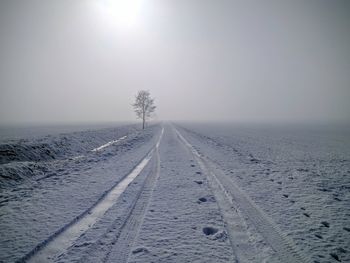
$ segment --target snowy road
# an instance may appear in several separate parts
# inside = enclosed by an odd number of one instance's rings
[[[271,246],[271,255],[267,261],[291,263],[296,262],[312,262],[304,254],[303,256],[296,246],[278,227],[249,197],[246,193],[236,185],[232,179],[227,177],[223,171],[216,167],[214,163],[199,154],[187,140],[176,130],[177,135],[186,146],[192,151],[195,158],[198,163],[207,176],[208,181],[221,209],[223,217],[225,221],[227,230],[231,238],[231,243],[236,253],[237,261],[242,262],[264,262],[263,255],[259,255],[258,249],[252,244],[253,236],[249,237],[249,232],[244,221],[244,216],[253,223],[258,232],[261,234],[265,244]],[[244,214],[240,216],[239,210]],[[267,245],[265,249],[270,249]]]
[[[310,259],[317,256],[318,249],[306,251],[276,218],[276,213],[269,210],[255,199],[251,191],[231,176],[232,172],[241,173],[241,167],[228,173],[225,165],[221,165],[214,159],[226,146],[213,146],[212,140],[176,125],[166,123],[152,126],[141,132],[128,132],[104,144],[95,152],[88,151],[81,160],[63,159],[66,172],[55,176],[34,177],[30,180],[23,181],[11,189],[4,189],[2,195],[8,195],[7,202],[2,204],[0,222],[0,261],[6,262],[205,262],[336,262],[348,256],[338,252],[314,261]],[[58,168],[57,164],[53,164],[47,174]],[[238,157],[232,162],[241,164],[243,161]],[[320,243],[315,243],[313,248],[317,248]],[[277,210],[281,204],[275,203]],[[251,166],[244,172],[250,172]],[[206,143],[200,142],[204,137]]]
[[[151,151],[129,174],[110,189],[103,196],[99,201],[86,211],[83,214],[79,219],[73,221],[72,223],[58,231],[57,235],[52,236],[44,243],[36,247],[32,253],[28,255],[28,262],[46,262],[50,261],[54,262],[58,256],[66,252],[69,247],[73,245],[77,238],[84,233],[103,217],[106,212],[112,207],[131,182],[137,177],[149,162],[154,151],[158,151],[158,146],[164,131],[162,129],[161,135],[157,143],[156,148]],[[96,152],[121,140],[119,139],[109,143],[108,143],[96,149]]]

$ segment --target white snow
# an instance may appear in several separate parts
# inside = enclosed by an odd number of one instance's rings
[[[350,190],[350,139],[349,132],[343,129],[307,126],[293,127],[272,127],[193,124],[187,123],[178,128],[196,150],[214,163],[226,176],[231,178],[272,220],[280,229],[283,234],[292,239],[295,244],[304,254],[309,255],[314,262],[337,262],[337,258],[343,262],[350,261],[349,216]],[[254,228],[253,220],[246,220],[247,224]]]
[[[47,243],[45,247],[28,260],[28,262],[53,262],[57,259],[57,255],[64,253],[73,243],[76,239],[94,225],[97,221],[101,219],[106,212],[110,209],[132,181],[138,176],[148,163],[152,156],[154,149],[134,168],[134,170],[116,185],[90,210],[83,216],[76,221]],[[105,146],[101,148],[100,149],[106,148]],[[159,143],[160,139],[157,144]]]
[[[47,243],[57,231],[65,227],[88,209],[93,206],[100,197],[117,182],[130,173],[133,169],[148,153],[154,146],[160,134],[160,126],[153,126],[142,132],[137,132],[129,129],[128,138],[117,145],[106,148],[98,154],[87,151],[84,158],[77,160],[64,159],[55,161],[33,163],[31,167],[34,173],[10,186],[4,182],[4,187],[1,192],[0,227],[0,261],[13,262],[24,256],[41,243]],[[12,177],[6,179],[12,182]],[[30,225],[30,230],[28,233],[28,225]],[[121,127],[122,131],[126,129]]]
[[[141,131],[133,126],[123,126],[101,130],[69,133],[62,135],[38,137],[32,139],[7,141],[0,145],[0,171],[1,179],[0,206],[0,262],[12,262],[20,260],[36,262],[203,262],[308,262],[310,258],[314,262],[350,262],[349,216],[350,190],[350,133],[325,130],[321,127],[290,129],[252,127],[187,123],[174,125],[164,124],[164,130],[159,123]]]
[[[113,140],[105,144],[93,149],[92,152],[95,152],[103,150],[103,149],[119,142],[126,139],[127,137],[128,136],[124,136],[118,139],[114,140]]]

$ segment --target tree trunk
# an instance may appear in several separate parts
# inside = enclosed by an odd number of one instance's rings
[[[146,128],[145,127],[145,114],[143,114],[143,122],[142,129]]]

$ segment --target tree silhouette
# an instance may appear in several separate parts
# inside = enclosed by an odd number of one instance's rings
[[[137,116],[137,118],[142,119],[142,127],[144,130],[146,121],[150,116],[151,118],[151,114],[155,111],[156,107],[154,104],[154,99],[150,97],[150,91],[140,90],[135,97],[135,103],[132,105]]]

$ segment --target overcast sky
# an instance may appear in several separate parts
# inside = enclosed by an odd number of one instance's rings
[[[62,0],[0,0],[0,124],[11,123],[20,123],[122,121],[135,119],[131,104],[138,89],[148,89],[156,99],[158,119],[184,120],[253,121],[266,122],[277,121],[350,121],[350,1],[304,0],[299,1],[201,0],[90,0],[82,1]]]

